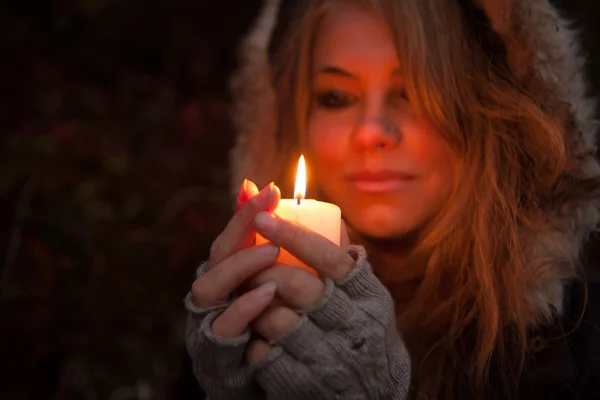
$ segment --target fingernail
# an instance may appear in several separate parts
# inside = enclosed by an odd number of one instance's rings
[[[274,216],[267,212],[261,212],[256,215],[255,220],[255,227],[260,231],[264,232],[272,230],[276,227],[277,221]]]
[[[273,193],[273,188],[271,184],[266,186],[266,187],[262,189],[256,198],[257,204],[262,207],[266,206],[269,203],[271,194]]]
[[[279,247],[274,245],[270,243],[258,246],[261,254],[267,257],[271,257],[276,256],[279,252]]]
[[[280,190],[278,186],[273,182],[272,181],[269,185],[270,189],[273,194],[279,194],[280,196]]]
[[[273,281],[270,281],[266,283],[257,288],[254,292],[254,296],[259,299],[269,298],[272,297],[275,292],[277,288],[277,284]]]
[[[259,191],[255,183],[250,180],[246,179],[245,186],[245,190],[247,194],[248,198],[250,198],[256,196],[259,192]]]
[[[243,183],[241,184],[240,189],[238,193],[237,200],[238,203],[245,202],[247,199],[247,179],[244,179]]]

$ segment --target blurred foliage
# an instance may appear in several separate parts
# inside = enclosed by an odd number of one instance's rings
[[[226,79],[234,65],[232,49],[240,34],[245,31],[257,5],[251,2],[166,1],[66,0],[44,1],[19,0],[0,4],[0,88],[0,121],[2,166],[0,173],[2,268],[0,278],[0,399],[171,399],[181,362],[184,311],[181,302],[192,280],[194,269],[230,216],[231,204],[228,185],[227,153],[233,141],[227,110]],[[231,16],[231,6],[244,12]]]
[[[228,190],[227,153],[233,142],[227,111],[226,80],[235,64],[232,50],[256,11],[259,1],[231,0],[218,2],[205,0],[4,0],[0,5],[0,131],[2,166],[0,173],[0,241],[2,252],[0,285],[0,398],[9,400],[32,399],[172,399],[181,362],[184,313],[181,302],[191,282],[194,269],[230,216],[231,205]],[[598,32],[587,35],[590,44]]]

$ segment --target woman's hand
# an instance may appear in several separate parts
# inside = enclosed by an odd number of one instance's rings
[[[239,209],[223,231],[212,244],[209,259],[204,272],[193,284],[191,294],[193,304],[200,308],[214,307],[227,302],[231,294],[247,279],[261,270],[272,265],[275,261],[279,252],[278,247],[269,244],[261,246],[252,246],[255,235],[253,220],[258,213],[265,210],[275,210],[280,197],[279,190],[272,184],[266,187],[259,193],[255,185],[249,181],[245,181],[238,197]],[[213,322],[212,331],[217,336],[226,338],[239,336],[246,328],[249,322],[264,309],[275,289],[273,283],[265,282],[264,291],[247,293],[237,299]],[[249,198],[244,199],[242,192]],[[265,296],[259,296],[264,292]]]
[[[292,309],[308,309],[314,306],[321,298],[325,290],[325,282],[304,269],[285,265],[277,265],[258,274],[249,281],[248,287],[258,287],[267,282],[279,282],[278,287],[279,296],[264,313],[252,323],[252,329],[258,333],[264,338],[271,341],[279,339],[289,332],[300,320],[300,315]],[[295,245],[300,246],[302,253],[311,253],[319,265],[325,265],[326,275],[318,275],[333,277],[328,275],[329,270],[336,270],[340,277],[346,276],[355,264],[355,260],[344,250],[349,246],[350,242],[345,225],[342,222],[340,243],[339,247],[323,237],[292,223],[284,221],[267,213],[261,213],[256,219],[257,230],[265,234],[270,230],[282,247],[293,246],[298,234],[305,237]],[[249,346],[247,357],[249,363],[254,364],[264,357],[271,351],[271,347],[265,340],[255,339]],[[329,263],[325,264],[320,260],[333,259],[333,266]],[[281,225],[277,226],[278,222],[282,221]],[[338,264],[337,259],[343,262]]]
[[[280,197],[279,190],[272,184],[263,189],[260,193],[253,183],[246,181],[241,189],[236,206],[238,210],[211,247],[209,260],[200,267],[197,277],[185,301],[189,312],[187,338],[187,348],[192,359],[196,377],[210,398],[252,398],[252,380],[243,358],[244,350],[249,338],[248,324],[262,312],[272,302],[276,286],[275,282],[268,282],[236,298],[232,294],[248,278],[273,265],[278,255],[278,247],[270,244],[259,246],[252,246],[255,235],[254,220],[258,212],[275,210]]]
[[[252,328],[266,340],[254,340],[248,348],[246,355],[249,363],[258,366],[257,380],[270,398],[283,398],[291,400],[340,398],[405,399],[410,379],[410,361],[406,350],[396,330],[393,300],[388,292],[372,273],[363,248],[355,247],[347,252],[322,236],[302,227],[274,216],[264,211],[254,219],[257,231],[276,245],[285,249],[318,272],[324,282],[303,269],[287,266],[276,266],[263,271],[251,279],[251,288],[273,281],[277,283],[277,294],[284,305],[273,305],[252,322]]]

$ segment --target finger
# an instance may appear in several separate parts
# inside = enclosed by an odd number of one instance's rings
[[[255,364],[267,356],[270,352],[272,348],[266,341],[260,339],[256,339],[249,343],[246,354],[246,358],[249,365]]]
[[[276,289],[276,284],[273,282],[269,282],[244,294],[234,301],[213,323],[211,329],[216,336],[224,338],[233,338],[242,334],[247,328],[249,323],[267,308],[274,296]]]
[[[347,276],[354,266],[355,260],[337,245],[326,238],[303,226],[281,218],[268,212],[259,212],[255,219],[255,226],[258,232],[273,243],[284,248],[299,259],[317,271],[319,275],[337,280],[342,279]]]
[[[258,317],[251,323],[252,330],[258,333],[267,340],[278,340],[293,329],[300,320],[300,315],[291,309],[286,307],[269,307]]]
[[[218,268],[214,268],[197,278],[192,285],[192,301],[195,306],[202,308],[213,306],[226,301],[230,294],[247,279],[275,263],[279,252],[278,248],[271,244],[265,244],[244,249],[232,255],[219,264]],[[268,282],[264,281],[261,284]]]
[[[341,229],[340,246],[342,249],[346,249],[351,244],[350,241],[347,228],[345,221],[341,221]]]
[[[289,305],[282,300],[276,297],[275,297],[272,302],[271,301],[270,307],[277,307],[282,306],[289,307]]]
[[[259,191],[255,183],[246,179],[244,179],[237,197],[235,210],[237,211],[249,200],[255,196],[259,193]]]
[[[262,211],[268,210],[272,211],[276,208],[280,198],[280,190],[272,183],[265,187],[262,191],[244,204],[237,213],[235,213],[225,229],[213,243],[210,250],[210,256],[209,269],[215,266],[226,258],[242,249],[251,245],[255,235],[255,230],[253,226],[253,222],[256,214]]]
[[[309,308],[316,304],[321,298],[324,292],[325,288],[323,281],[303,269],[291,266],[283,265],[277,265],[261,271],[247,281],[248,287],[257,287],[267,282],[272,281],[277,282],[277,296],[287,305],[292,308],[299,309]]]

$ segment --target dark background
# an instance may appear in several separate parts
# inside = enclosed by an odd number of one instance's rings
[[[227,79],[235,66],[234,48],[258,9],[260,1],[240,0],[0,0],[0,222],[0,399],[62,399],[159,400],[176,398],[182,361],[185,318],[182,300],[192,281],[194,269],[231,216],[227,158],[234,139],[228,116]],[[595,88],[600,85],[599,2],[594,0],[556,1],[585,27],[582,33],[591,61],[589,68]]]

